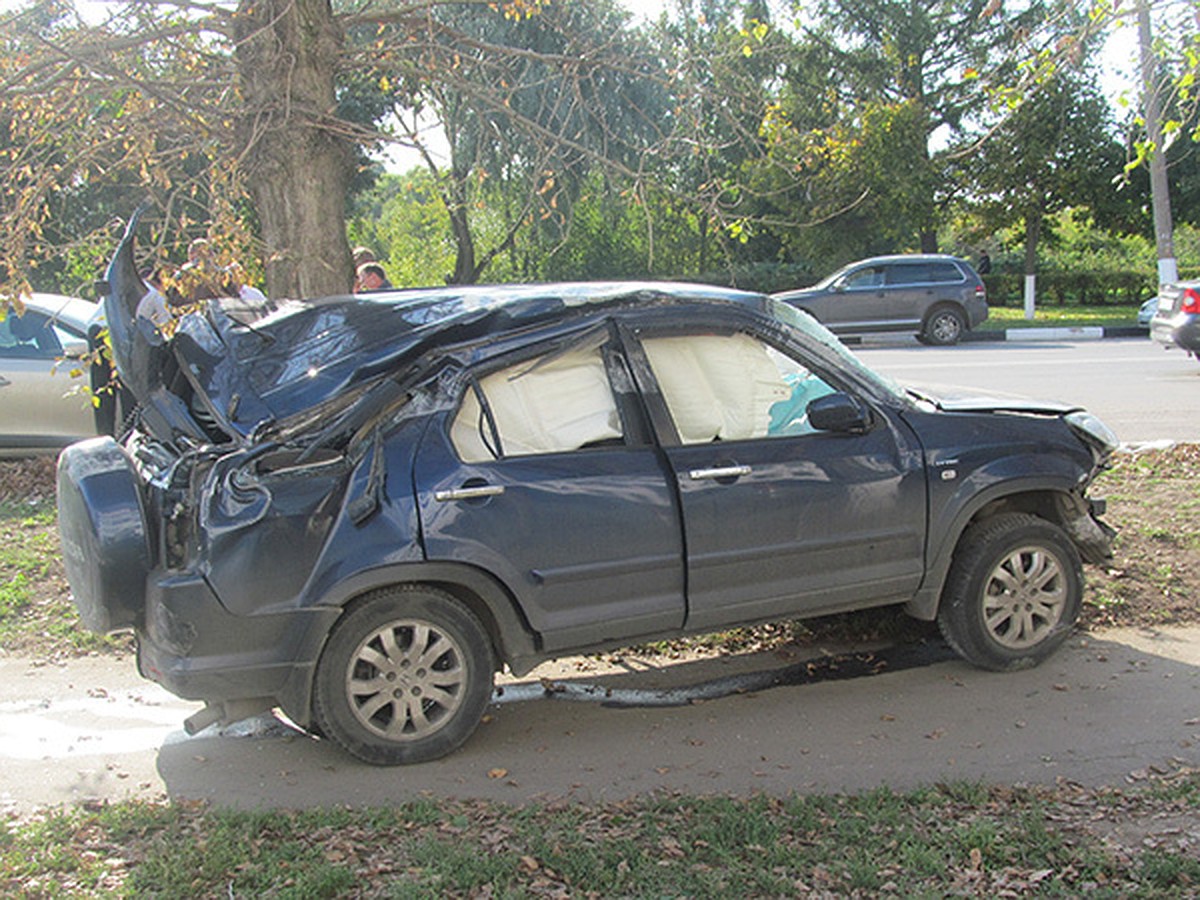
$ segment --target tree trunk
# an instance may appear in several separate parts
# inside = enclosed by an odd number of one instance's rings
[[[352,283],[352,261],[344,228],[347,190],[353,173],[352,144],[338,132],[334,78],[343,39],[333,17],[330,0],[243,0],[238,7],[236,60],[246,111],[238,124],[246,177],[265,241],[268,293],[273,297],[320,297],[349,291]]]
[[[1025,248],[1024,271],[1025,276],[1024,301],[1024,312],[1026,320],[1033,320],[1035,313],[1037,293],[1036,284],[1037,250],[1043,219],[1043,208],[1039,206],[1025,210]]]
[[[458,180],[457,175],[452,175],[451,195],[447,206],[456,252],[455,268],[451,283],[460,285],[473,284],[476,280],[476,258],[474,242],[469,220],[465,186]]]
[[[1042,212],[1041,208],[1027,210],[1025,216],[1024,274],[1028,276],[1036,274],[1037,264],[1037,251],[1042,223]]]

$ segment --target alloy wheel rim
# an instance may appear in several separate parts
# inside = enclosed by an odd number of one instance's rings
[[[1056,555],[1039,546],[1025,546],[1008,553],[992,570],[985,585],[983,601],[983,617],[988,634],[1004,648],[1022,650],[1038,644],[1056,630],[1062,619],[1068,596],[1068,586],[1063,564]]]
[[[958,337],[960,330],[957,318],[950,314],[942,314],[935,319],[933,331],[936,338],[940,341],[953,341]]]
[[[361,641],[352,655],[346,672],[344,688],[355,718],[371,732],[392,741],[407,742],[427,737],[447,724],[464,701],[468,676],[463,650],[455,639],[432,623],[416,619],[395,620],[378,628]]]

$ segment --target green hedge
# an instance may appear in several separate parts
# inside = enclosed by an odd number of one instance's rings
[[[1140,271],[1114,272],[1049,272],[1037,274],[1038,302],[1048,305],[1069,306],[1136,305],[1157,292],[1156,274]],[[701,274],[683,279],[703,283],[770,293],[806,287],[816,283],[820,276],[807,266],[799,264],[753,263]],[[995,306],[1021,306],[1024,294],[1024,274],[1004,272],[984,276],[989,304]]]
[[[1118,272],[1050,272],[1037,274],[1036,288],[1040,303],[1065,306],[1136,305],[1157,292],[1157,282],[1154,274],[1140,271]],[[1024,275],[1017,273],[993,273],[984,277],[990,306],[1021,306],[1024,296]]]
[[[729,269],[704,273],[684,280],[765,293],[772,293],[811,286],[820,279],[809,267],[799,264],[754,263],[736,265]]]

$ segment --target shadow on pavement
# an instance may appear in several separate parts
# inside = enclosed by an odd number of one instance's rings
[[[1200,763],[1200,629],[1118,638],[1077,636],[1038,669],[1000,674],[972,669],[937,643],[812,660],[780,668],[769,655],[703,660],[646,672],[532,682],[529,702],[514,701],[511,685],[466,746],[446,759],[410,767],[378,768],[359,763],[331,743],[306,735],[272,716],[254,720],[238,732],[208,733],[161,746],[156,765],[170,796],[244,808],[387,805],[419,798],[485,798],[518,804],[551,797],[607,802],[653,791],[720,794],[856,791],[885,785],[898,790],[949,780],[1047,783],[1062,778],[1087,784],[1116,783],[1149,766]],[[561,702],[569,693],[600,702]],[[632,696],[654,704],[623,702]]]

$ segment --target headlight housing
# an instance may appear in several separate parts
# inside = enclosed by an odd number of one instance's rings
[[[1115,433],[1096,416],[1086,411],[1080,410],[1066,415],[1064,419],[1078,437],[1092,450],[1098,464],[1105,462],[1118,448],[1120,443]]]

